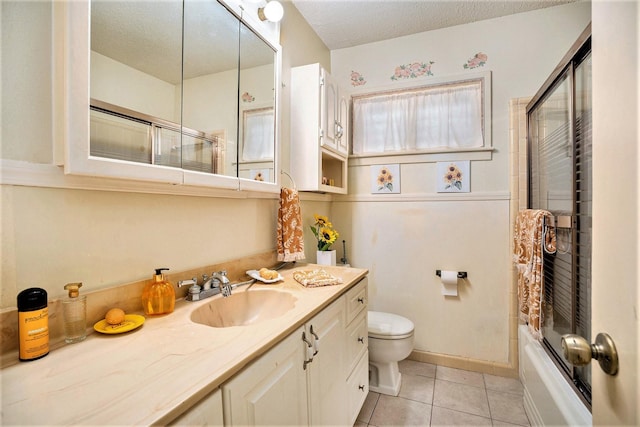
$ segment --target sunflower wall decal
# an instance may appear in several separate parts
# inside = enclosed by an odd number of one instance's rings
[[[437,162],[437,192],[470,192],[470,176],[469,172],[470,166],[470,161],[457,161],[453,162]]]
[[[371,165],[371,192],[375,194],[390,193],[400,193],[400,169],[399,164],[394,164],[390,165]]]

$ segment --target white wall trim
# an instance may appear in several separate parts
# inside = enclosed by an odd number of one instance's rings
[[[68,175],[64,174],[64,167],[48,164],[39,164],[14,160],[0,159],[0,184],[9,185],[86,190],[93,190],[191,196],[233,198],[239,199],[246,198],[261,198],[274,199],[278,198],[279,194],[213,188],[152,182],[146,182],[108,178]],[[501,201],[510,199],[510,192],[435,193],[373,194],[338,195],[310,192],[300,192],[300,200],[305,201],[332,202],[404,202],[447,201]]]
[[[221,189],[197,186],[180,185],[165,183],[136,181],[121,179],[72,175],[65,174],[63,167],[50,164],[42,164],[4,159],[0,159],[0,185],[10,185],[65,189],[111,191],[154,194],[177,195],[242,199],[278,199],[280,192],[273,192]],[[331,194],[308,192],[299,192],[300,201],[331,202],[335,198]]]
[[[510,192],[471,192],[469,193],[414,193],[392,194],[369,194],[347,195],[343,196],[335,195],[333,200],[337,202],[429,202],[472,201],[510,201]]]
[[[85,176],[71,175],[65,174],[63,167],[50,164],[42,164],[4,159],[0,159],[0,184],[7,185],[84,190],[94,190],[141,193],[211,197],[236,198],[277,198],[278,194],[241,191],[234,189],[220,189],[155,182],[146,182],[121,179]]]
[[[405,152],[399,153],[387,153],[363,155],[350,155],[348,166],[352,167],[393,163],[407,164],[412,163],[426,163],[442,161],[450,161],[473,160],[477,161],[488,160],[492,160],[493,153],[496,148],[488,147],[476,148],[448,150],[438,150],[410,153]]]

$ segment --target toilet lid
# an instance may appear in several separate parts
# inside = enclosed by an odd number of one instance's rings
[[[369,337],[385,339],[398,339],[405,338],[413,333],[414,329],[414,324],[410,320],[398,315],[383,312],[369,311],[368,314],[368,333]]]

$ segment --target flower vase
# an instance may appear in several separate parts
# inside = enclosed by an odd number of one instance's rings
[[[328,251],[317,251],[317,264],[322,265],[336,266],[336,250],[332,250]]]

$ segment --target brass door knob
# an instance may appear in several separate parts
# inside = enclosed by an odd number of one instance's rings
[[[605,333],[599,333],[596,337],[595,343],[591,344],[584,338],[578,335],[572,334],[567,334],[562,336],[561,344],[564,358],[571,364],[575,366],[583,366],[589,364],[592,358],[598,361],[602,370],[609,375],[616,375],[619,367],[618,354],[614,343],[611,337]]]

